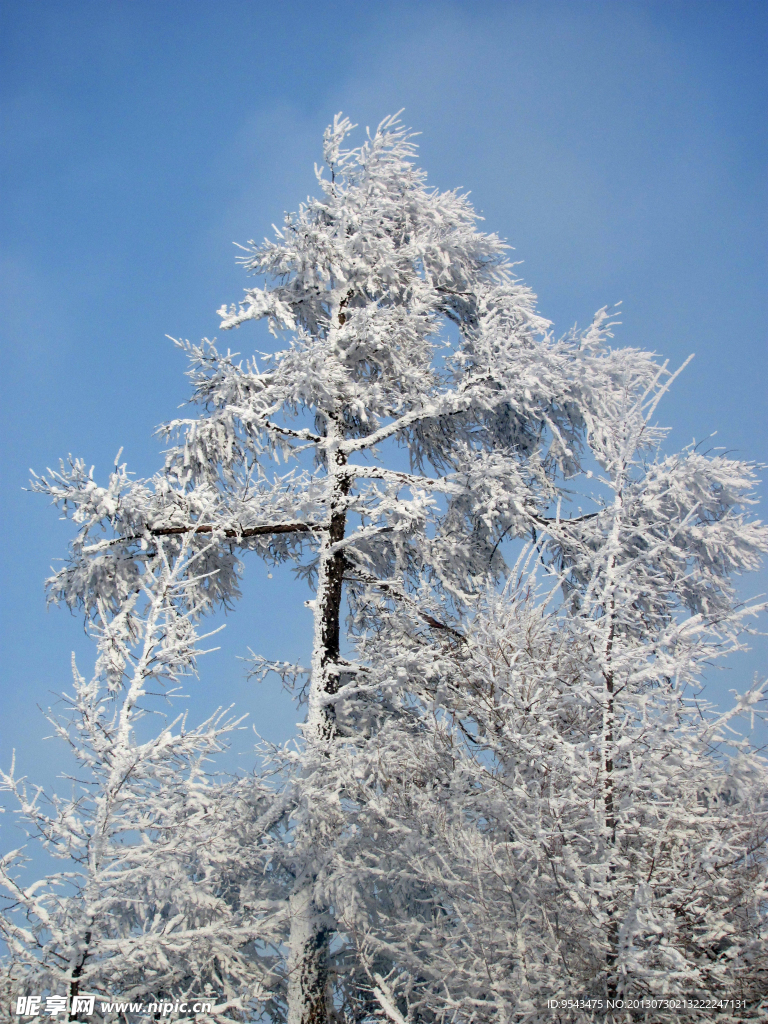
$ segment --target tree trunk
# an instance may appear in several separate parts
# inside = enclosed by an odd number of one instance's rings
[[[333,547],[344,539],[346,523],[346,500],[350,487],[350,480],[343,471],[347,458],[331,446],[328,455],[328,470],[331,481],[328,527],[323,534],[319,556],[317,593],[314,605],[314,638],[308,712],[305,739],[309,751],[313,747],[326,757],[332,753],[329,747],[337,736],[335,708],[324,703],[324,698],[337,692],[339,687],[340,623],[345,556],[342,550],[334,551]],[[317,906],[314,890],[318,865],[311,862],[320,855],[321,845],[313,841],[314,828],[311,816],[297,845],[303,848],[304,864],[300,866],[297,883],[290,900],[290,919],[288,995],[288,1024],[328,1024],[331,1012],[328,959],[330,935],[328,908]],[[337,436],[337,424],[332,419],[329,423],[329,438]]]
[[[616,818],[614,798],[614,784],[613,775],[614,765],[612,752],[613,748],[615,728],[614,683],[613,671],[606,674],[607,705],[606,709],[604,803],[606,832],[607,830],[611,861],[608,871],[608,915],[606,965],[608,999],[617,998],[617,981],[616,969],[618,958],[619,933],[617,900],[614,889],[616,870],[615,862],[616,830]]]
[[[307,743],[326,742],[335,737],[335,709],[322,701],[327,695],[337,693],[339,686],[340,622],[345,557],[343,550],[333,552],[333,546],[344,539],[346,523],[346,500],[350,486],[349,478],[336,472],[329,507],[329,526],[322,539],[319,557],[317,593],[314,610],[314,639],[308,717]],[[342,452],[332,455],[336,469],[342,469],[347,462]]]
[[[617,971],[619,939],[618,908],[615,890],[616,872],[615,855],[617,825],[614,792],[614,765],[613,754],[615,734],[614,672],[611,662],[615,629],[615,610],[613,596],[610,603],[610,625],[606,647],[606,670],[604,675],[606,688],[606,698],[604,714],[604,802],[605,824],[609,849],[610,862],[607,875],[608,889],[607,909],[608,913],[606,965],[607,997],[616,1000],[618,985]]]
[[[290,898],[290,953],[288,963],[288,1024],[326,1024],[329,1019],[328,964],[329,933],[325,926],[323,912],[316,907],[312,895],[312,878],[307,878],[300,884]]]
[[[603,714],[603,759],[604,781],[603,786],[604,818],[609,860],[606,882],[607,921],[606,977],[607,997],[615,1000],[618,989],[619,931],[619,909],[616,888],[616,855],[617,823],[614,787],[615,704],[614,644],[616,639],[616,599],[615,582],[617,555],[620,548],[620,535],[623,505],[623,492],[619,476],[613,510],[614,515],[611,533],[611,546],[613,550],[606,568],[605,611],[608,622],[603,664],[603,673],[605,681],[605,700]],[[621,475],[625,472],[627,466],[622,466]]]

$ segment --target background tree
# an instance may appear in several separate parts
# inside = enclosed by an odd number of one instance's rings
[[[727,1012],[728,1019],[763,1019],[767,1003],[768,772],[765,760],[737,733],[736,717],[754,715],[765,686],[757,682],[724,714],[700,698],[702,672],[715,661],[742,648],[750,621],[765,605],[743,605],[729,577],[756,568],[768,543],[767,529],[749,518],[755,468],[693,447],[668,458],[658,452],[664,434],[650,422],[668,382],[661,368],[650,380],[627,371],[624,407],[589,440],[601,473],[593,511],[541,525],[502,595],[492,586],[469,620],[454,622],[463,639],[434,644],[405,609],[394,609],[364,646],[378,700],[393,708],[351,765],[350,793],[357,791],[355,833],[377,839],[343,855],[337,867],[338,900],[371,979],[402,1019],[549,1020],[546,1000],[569,992],[605,999],[652,997],[742,998],[750,1009]],[[376,974],[384,951],[392,964],[388,978]],[[652,1010],[649,1020],[676,1019],[677,1011]],[[534,558],[547,586],[537,586]]]
[[[231,1012],[258,1006],[258,994],[276,986],[265,977],[278,961],[276,945],[281,939],[261,920],[258,929],[263,956],[253,958],[254,925],[273,886],[269,872],[256,862],[259,848],[252,835],[275,795],[252,778],[226,783],[211,777],[208,764],[238,723],[220,714],[191,731],[183,714],[153,730],[147,728],[159,713],[157,697],[175,698],[179,680],[195,668],[199,641],[193,622],[197,609],[189,597],[202,548],[192,553],[189,534],[171,561],[162,549],[142,574],[138,590],[125,597],[112,615],[101,605],[90,627],[99,652],[94,674],[87,681],[74,666],[68,717],[49,717],[57,735],[69,745],[76,764],[69,797],[47,796],[10,772],[0,774],[0,786],[13,792],[29,837],[40,841],[49,855],[66,863],[62,869],[29,886],[19,880],[23,851],[12,851],[0,861],[0,883],[6,904],[0,927],[9,954],[2,970],[9,988],[9,1019],[14,1019],[18,995],[65,995],[69,1020],[80,1019],[72,998],[87,993],[137,1004],[194,1000],[207,996],[215,1004],[210,1020],[229,1020]],[[59,478],[60,497],[68,485]],[[102,490],[93,499],[109,501]],[[102,1015],[118,1020],[117,1012]]]

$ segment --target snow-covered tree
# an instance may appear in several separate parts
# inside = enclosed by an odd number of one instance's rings
[[[593,511],[532,525],[537,534],[528,551],[548,585],[536,585],[537,570],[521,566],[503,595],[491,587],[468,621],[455,621],[464,638],[435,645],[407,612],[395,608],[363,646],[371,668],[369,702],[387,702],[391,711],[348,767],[356,811],[348,814],[348,841],[337,866],[338,907],[380,998],[405,1019],[550,1020],[546,999],[573,996],[604,1000],[675,997],[744,999],[751,1012],[737,1009],[729,1019],[763,1019],[768,1000],[768,764],[738,735],[737,718],[754,715],[765,685],[756,683],[723,714],[700,698],[701,674],[712,662],[740,649],[748,623],[763,607],[739,602],[730,576],[756,567],[768,544],[766,528],[748,518],[755,469],[715,453],[706,456],[693,447],[666,459],[657,450],[664,434],[649,422],[668,381],[637,378],[629,370],[623,409],[589,438],[602,480]],[[373,969],[384,953],[392,967],[385,978]],[[678,1019],[657,1006],[647,1020]],[[360,844],[357,835],[376,836],[376,843]],[[594,1019],[589,1009],[566,1019]]]
[[[395,1020],[513,1014],[532,998],[526,965],[551,963],[542,983],[556,974],[561,947],[540,933],[536,955],[526,951],[547,900],[530,879],[519,928],[493,914],[481,927],[469,913],[496,856],[530,874],[535,844],[527,832],[544,803],[513,778],[526,737],[575,748],[588,779],[574,788],[568,816],[591,814],[600,844],[589,861],[586,824],[578,866],[603,901],[591,939],[572,939],[594,975],[616,986],[625,964],[622,927],[627,889],[617,881],[624,839],[619,792],[630,792],[619,725],[636,724],[654,672],[684,681],[695,673],[670,638],[700,635],[677,614],[685,606],[728,631],[737,623],[726,581],[729,572],[749,567],[765,541],[732,513],[744,490],[725,462],[721,482],[696,467],[696,453],[640,471],[637,459],[652,437],[647,423],[636,438],[637,409],[664,387],[664,372],[648,352],[611,349],[609,315],[601,310],[589,330],[556,338],[536,311],[534,294],[517,279],[499,237],[482,232],[466,195],[431,189],[414,163],[413,137],[391,117],[357,149],[345,147],[351,123],[338,117],[326,134],[318,197],[289,215],[273,241],[249,245],[242,263],[264,282],[220,313],[225,330],[264,318],[283,348],[245,360],[206,341],[186,348],[198,414],[169,423],[162,432],[171,445],[164,469],[150,480],[136,481],[119,465],[104,488],[76,461],[37,482],[80,526],[67,565],[49,582],[53,598],[84,610],[89,620],[146,635],[131,601],[151,581],[172,570],[175,587],[163,590],[162,607],[191,630],[199,615],[236,599],[245,552],[294,566],[313,588],[313,651],[309,668],[255,659],[255,675],[274,669],[305,694],[307,712],[298,753],[281,753],[282,788],[253,779],[229,828],[213,826],[207,856],[227,881],[206,934],[230,935],[229,983],[220,978],[223,1012],[243,1011],[255,983],[267,1013],[295,1024],[324,1024],[334,1012],[356,1021],[382,1013]],[[510,573],[504,558],[512,542],[532,535],[568,598],[549,619],[525,601],[501,606],[487,595]],[[531,655],[526,680],[539,678],[548,713],[539,720],[515,689],[529,684],[512,669],[502,688],[486,694],[492,662],[480,642],[495,621],[501,660],[523,663],[526,623],[540,620],[541,657]],[[568,521],[561,516],[572,480],[598,458],[619,503]],[[191,821],[185,849],[195,846],[191,792],[201,783],[191,748],[188,761],[175,767],[179,820]],[[148,822],[137,830],[157,844],[163,836]],[[207,726],[194,751],[217,743]],[[658,544],[632,552],[658,526]],[[721,530],[711,542],[700,539],[711,521]],[[505,942],[517,951],[491,963]],[[499,925],[494,947],[484,926]],[[135,966],[125,960],[125,989]]]
[[[68,744],[75,760],[70,797],[50,796],[10,772],[0,772],[0,787],[13,792],[26,833],[64,866],[33,885],[22,883],[24,851],[13,850],[0,861],[0,894],[5,902],[0,931],[9,953],[3,972],[14,997],[47,994],[64,997],[69,1020],[80,1019],[75,996],[96,995],[95,1014],[100,1015],[98,997],[144,1003],[190,1001],[206,996],[215,1004],[209,1020],[228,1020],[233,1010],[255,1007],[274,963],[280,939],[259,919],[268,890],[277,891],[259,859],[258,825],[274,803],[275,793],[250,777],[231,784],[211,778],[208,764],[238,723],[222,713],[190,730],[183,714],[167,722],[157,698],[172,702],[178,681],[195,668],[199,640],[193,622],[197,609],[190,597],[203,548],[193,552],[188,534],[171,560],[162,549],[141,575],[139,584],[111,614],[101,601],[91,627],[99,652],[93,676],[86,680],[74,665],[68,715],[48,717],[57,735]],[[265,955],[255,959],[249,951],[258,934]]]

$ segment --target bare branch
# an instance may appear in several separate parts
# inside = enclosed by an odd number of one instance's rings
[[[146,539],[147,535],[154,537],[171,536],[183,536],[193,533],[209,535],[218,532],[218,528],[213,524],[196,524],[192,523],[178,526],[158,527],[149,527],[146,533],[125,535],[111,538],[83,547],[82,554],[93,554],[119,544]],[[220,531],[226,539],[235,541],[244,540],[259,536],[293,533],[319,533],[326,527],[305,523],[287,523],[253,527],[241,530],[227,529]]]

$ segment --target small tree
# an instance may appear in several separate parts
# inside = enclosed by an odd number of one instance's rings
[[[317,171],[321,195],[289,215],[274,241],[250,246],[242,264],[266,283],[248,290],[241,305],[220,310],[225,330],[262,318],[287,343],[278,352],[244,361],[210,343],[186,345],[199,416],[170,422],[162,433],[173,442],[163,472],[149,481],[132,481],[121,467],[100,490],[78,462],[37,484],[68,510],[80,527],[68,565],[50,581],[52,596],[97,617],[118,620],[145,578],[181,557],[180,588],[167,598],[188,620],[237,596],[242,553],[251,550],[270,562],[290,561],[315,589],[311,669],[256,659],[257,675],[273,668],[289,681],[305,676],[307,714],[298,755],[283,755],[288,780],[281,793],[255,790],[266,808],[242,834],[277,898],[259,902],[261,917],[238,912],[238,925],[254,936],[249,955],[267,964],[255,971],[277,1017],[282,1013],[283,980],[270,951],[283,935],[287,951],[286,1010],[289,1024],[324,1024],[333,1008],[357,1020],[383,1011],[399,1020],[398,991],[430,992],[431,965],[415,970],[407,942],[426,931],[425,907],[446,922],[452,913],[434,899],[436,880],[415,870],[370,886],[364,899],[355,885],[358,864],[380,872],[377,808],[394,787],[415,806],[428,791],[433,764],[386,779],[375,767],[371,752],[428,737],[431,722],[442,736],[440,716],[422,717],[433,659],[469,650],[465,621],[490,587],[508,574],[504,554],[512,540],[545,530],[562,579],[571,587],[571,615],[597,598],[581,581],[589,539],[559,519],[567,484],[622,420],[628,393],[654,389],[660,370],[648,353],[609,348],[610,324],[604,309],[588,331],[556,339],[535,309],[534,296],[514,275],[501,240],[480,230],[467,196],[428,189],[423,173],[413,166],[413,138],[391,117],[358,149],[344,148],[352,124],[338,116],[324,138],[325,171]],[[403,616],[416,617],[421,655],[394,690],[381,658],[394,652],[384,643]],[[459,1005],[425,996],[413,1011],[442,1016]],[[445,711],[458,728],[471,730],[472,711]],[[384,939],[402,913],[411,938]]]
[[[198,638],[193,623],[197,609],[189,594],[198,581],[194,568],[204,547],[193,553],[189,534],[171,561],[162,549],[141,575],[140,585],[112,615],[100,606],[91,628],[99,650],[94,676],[87,681],[73,664],[73,691],[68,718],[49,717],[57,735],[68,743],[76,761],[70,798],[47,797],[11,772],[0,774],[0,786],[16,794],[22,822],[53,858],[66,861],[65,868],[28,887],[17,879],[23,852],[14,850],[0,861],[0,882],[7,905],[0,926],[9,954],[4,973],[14,995],[61,995],[70,1020],[80,1019],[77,999],[88,994],[137,1004],[194,1000],[207,994],[215,1005],[209,1019],[222,1021],[260,991],[270,958],[245,955],[254,938],[259,899],[254,899],[254,880],[264,873],[256,862],[259,846],[251,834],[275,797],[255,780],[216,784],[205,766],[238,723],[220,714],[190,731],[183,715],[143,738],[154,697],[174,698],[174,683],[195,668]],[[250,887],[243,887],[244,859],[251,873]],[[261,942],[270,945],[268,931],[259,926]],[[109,502],[109,495],[99,490],[93,500]],[[51,489],[70,486],[59,479],[50,482]],[[267,877],[259,895],[271,887]]]

